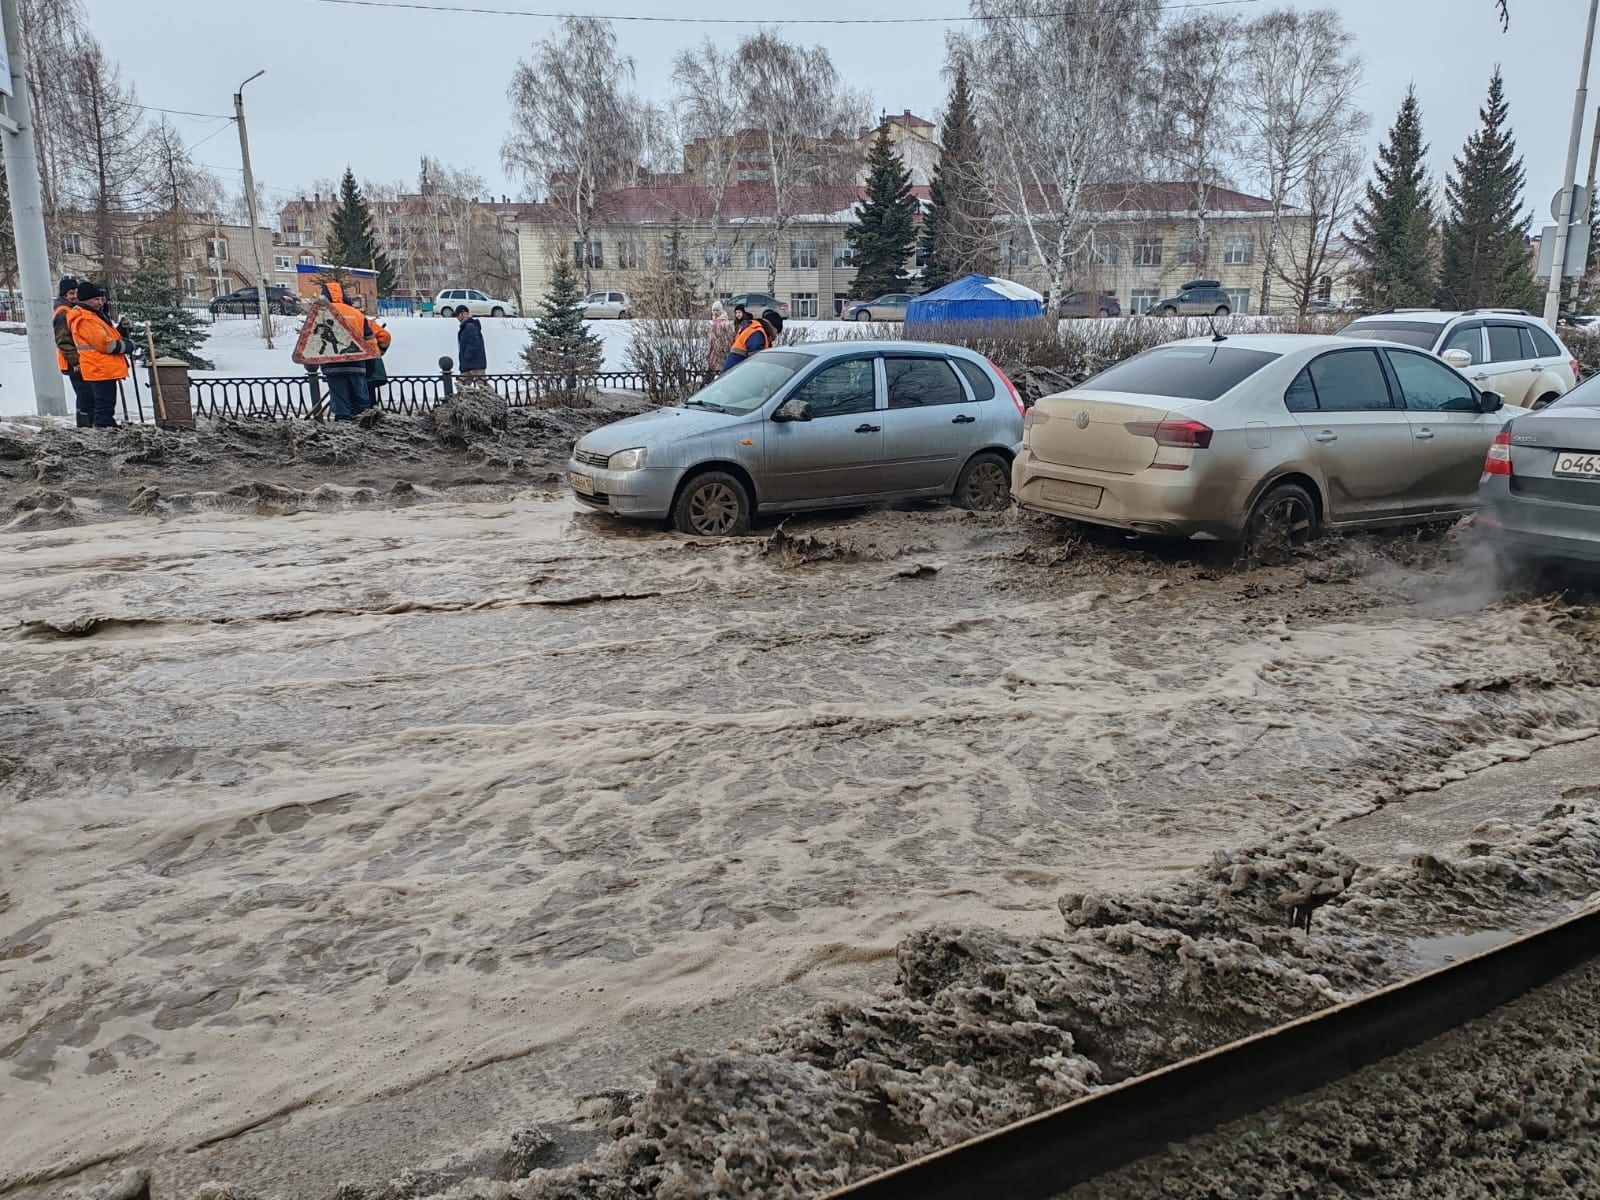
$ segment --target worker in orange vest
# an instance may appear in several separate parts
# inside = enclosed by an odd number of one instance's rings
[[[722,368],[724,373],[736,366],[751,355],[776,344],[782,329],[782,316],[774,309],[766,309],[759,319],[752,318],[746,309],[740,306],[735,308],[735,334],[732,346]]]
[[[92,423],[95,428],[114,428],[118,392],[117,383],[128,376],[128,357],[132,352],[132,344],[105,315],[106,293],[93,282],[82,282],[78,288],[78,304],[69,311],[67,318],[79,364],[79,370],[92,395]]]
[[[364,359],[350,363],[330,363],[322,366],[321,372],[328,384],[330,406],[336,420],[352,420],[376,404],[368,387],[369,361]],[[322,286],[322,295],[372,354],[379,355],[386,351],[391,341],[391,336],[386,328],[368,321],[362,312],[346,301],[342,285],[335,281],[327,281]]]
[[[57,303],[53,313],[53,334],[57,349],[58,368],[68,380],[75,397],[76,424],[79,428],[93,426],[93,399],[91,391],[79,371],[79,358],[67,317],[78,300],[78,280],[70,275],[60,280]]]

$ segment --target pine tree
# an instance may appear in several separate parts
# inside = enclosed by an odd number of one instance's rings
[[[1512,134],[1505,128],[1508,111],[1498,66],[1491,79],[1485,107],[1480,110],[1481,128],[1469,137],[1461,154],[1454,159],[1454,171],[1447,177],[1445,192],[1448,209],[1442,240],[1442,262],[1438,301],[1441,306],[1462,309],[1489,306],[1532,307],[1538,299],[1531,261],[1524,242],[1529,216],[1521,205],[1525,171]]]
[[[326,253],[330,266],[369,269],[377,271],[378,295],[391,296],[395,287],[395,272],[392,263],[378,246],[369,205],[359,189],[351,169],[347,167],[341,183],[340,202],[331,215]]]
[[[923,287],[931,291],[969,273],[987,273],[992,266],[987,251],[989,228],[987,205],[982,192],[981,149],[966,66],[959,63],[942,124],[940,154],[931,183],[929,205],[923,220],[920,243],[924,260]]]
[[[184,306],[181,289],[174,283],[173,256],[164,239],[155,238],[142,258],[135,273],[124,286],[119,298],[120,315],[127,318],[133,326],[132,340],[141,361],[149,356],[144,326],[149,325],[157,357],[177,357],[197,369],[212,370],[214,364],[197,354],[207,337],[206,325],[194,312]]]
[[[1354,219],[1352,242],[1361,265],[1360,271],[1364,295],[1375,307],[1428,305],[1437,294],[1432,245],[1434,221],[1425,161],[1429,148],[1422,138],[1420,108],[1414,86],[1410,87],[1373,167],[1374,180],[1366,184],[1365,197]]]
[[[541,305],[543,312],[532,332],[522,356],[530,372],[539,375],[561,377],[565,394],[574,395],[579,391],[578,376],[597,373],[603,360],[603,344],[584,324],[584,296],[567,250],[563,245],[556,259],[551,285]]]
[[[905,263],[914,248],[918,202],[912,193],[911,174],[890,143],[887,122],[880,127],[868,154],[867,198],[856,207],[856,224],[846,231],[846,238],[855,249],[856,291],[863,299],[903,289]]]

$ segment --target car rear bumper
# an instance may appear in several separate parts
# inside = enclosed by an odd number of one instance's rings
[[[1146,469],[1128,475],[1039,462],[1028,449],[1022,449],[1013,462],[1012,492],[1021,507],[1098,525],[1161,536],[1239,538],[1245,521],[1238,480],[1207,480],[1206,473],[1193,467],[1183,470]]]
[[[623,517],[643,519],[664,519],[669,515],[676,490],[678,471],[647,468],[630,471],[617,471],[589,466],[572,459],[568,463],[568,485],[575,498],[587,508]],[[586,478],[593,482],[593,490],[584,490],[578,485]]]
[[[1490,502],[1473,517],[1473,530],[1504,552],[1531,559],[1600,565],[1600,534],[1594,509],[1542,504],[1536,507],[1509,498]],[[1587,525],[1580,524],[1586,514]]]

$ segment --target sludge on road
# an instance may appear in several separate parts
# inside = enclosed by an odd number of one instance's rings
[[[577,515],[558,501],[258,517],[210,516],[21,534],[4,547],[11,690],[0,913],[0,1065],[17,1119],[0,1136],[0,1186],[137,1148],[189,1147],[307,1106],[352,1104],[460,1068],[598,1037],[615,1027],[800,980],[825,991],[833,974],[891,957],[901,938],[935,922],[993,926],[1024,936],[1058,928],[1060,894],[1131,888],[1205,862],[1214,849],[1336,819],[1595,726],[1593,624],[1582,609],[1493,596],[1450,542],[1357,538],[1284,566],[1235,571],[1208,558],[1069,542],[1049,523],[929,509],[800,521],[773,537],[702,543]],[[532,1118],[570,1116],[572,1096],[542,1096]]]

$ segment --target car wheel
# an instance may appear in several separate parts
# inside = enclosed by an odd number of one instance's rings
[[[1541,410],[1546,408],[1560,398],[1559,394],[1555,393],[1548,393],[1543,395],[1533,402],[1531,406],[1533,410]]]
[[[627,320],[631,319],[631,312],[627,310],[621,310],[618,315],[618,320]]]
[[[872,318],[870,311],[864,310],[858,310],[854,319],[858,322],[870,322]]]
[[[1213,315],[1218,316],[1226,316],[1230,314],[1230,310],[1228,306],[1224,305],[1220,305],[1214,310]]]
[[[446,318],[451,317],[454,315],[453,309],[447,306],[442,306],[437,310],[440,317]]]
[[[1101,318],[1108,318],[1112,315],[1109,309],[1102,306],[1098,311],[1098,316]]]
[[[672,523],[682,533],[700,536],[739,536],[749,531],[751,516],[751,502],[743,484],[728,472],[710,470],[694,477],[682,487],[672,509]]]
[[[1305,545],[1318,535],[1318,520],[1315,500],[1305,487],[1294,483],[1284,483],[1271,488],[1257,503],[1248,520],[1245,535],[1245,548],[1258,556],[1282,553]]]
[[[490,314],[491,318],[504,318],[506,314],[504,308],[496,306],[492,310]]]
[[[1178,314],[1178,309],[1174,306],[1168,305],[1160,310],[1160,315],[1167,317],[1176,317]]]
[[[964,466],[951,499],[956,506],[976,511],[1000,511],[1009,506],[1011,499],[1011,473],[1009,463],[999,454],[986,451],[976,455]]]

